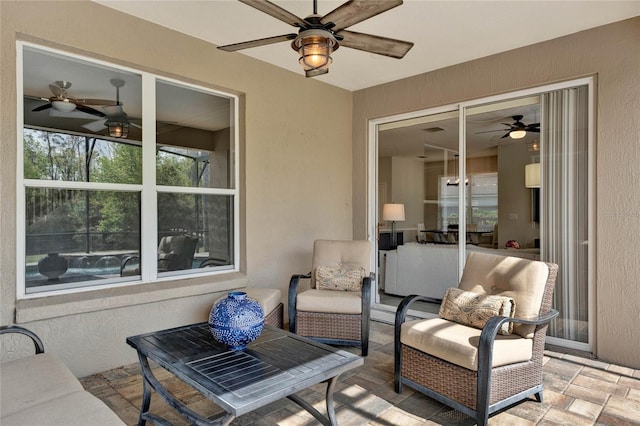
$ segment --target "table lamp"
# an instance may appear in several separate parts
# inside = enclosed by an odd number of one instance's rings
[[[397,246],[396,221],[404,221],[405,217],[404,204],[384,204],[382,212],[382,219],[386,221],[391,221],[392,225],[391,238],[392,236],[391,248],[396,250]]]

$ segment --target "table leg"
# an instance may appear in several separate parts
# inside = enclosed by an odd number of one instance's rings
[[[333,396],[334,389],[337,382],[337,377],[333,377],[328,381],[326,395],[326,399],[327,411],[331,426],[337,426],[337,421],[335,411]]]
[[[287,398],[291,400],[303,408],[324,425],[327,426],[337,426],[337,422],[336,417],[333,397],[333,393],[337,382],[337,376],[327,380],[326,402],[327,410],[327,416],[323,415],[313,407],[313,406],[296,395],[289,395]]]
[[[236,416],[228,413],[224,413],[212,419],[206,419],[201,416],[189,408],[166,390],[153,374],[146,357],[140,353],[138,354],[143,375],[143,400],[139,419],[138,426],[145,426],[147,420],[159,425],[173,426],[171,423],[160,417],[149,413],[151,390],[152,389],[170,406],[187,419],[197,426],[228,426]]]

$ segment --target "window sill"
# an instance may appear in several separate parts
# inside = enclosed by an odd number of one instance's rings
[[[23,323],[73,315],[126,307],[212,293],[228,291],[228,290],[246,287],[247,281],[245,274],[237,273],[228,274],[134,285],[87,292],[20,300],[16,301],[16,323]]]

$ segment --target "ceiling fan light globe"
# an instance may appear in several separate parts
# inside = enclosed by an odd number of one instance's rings
[[[331,54],[340,46],[334,37],[329,31],[312,29],[303,31],[296,38],[292,43],[292,48],[298,52],[299,56],[299,62],[305,71],[306,76],[310,77],[322,74],[327,73],[332,62]]]
[[[509,133],[509,136],[513,139],[521,139],[525,137],[526,135],[526,131],[521,129],[517,129],[519,130],[514,130]]]
[[[128,138],[128,130],[129,128],[128,123],[116,122],[112,121],[107,123],[108,130],[111,137],[118,138]]]
[[[51,103],[53,108],[54,108],[59,111],[64,112],[71,112],[75,110],[77,105],[67,99],[64,100],[60,100],[52,101]]]

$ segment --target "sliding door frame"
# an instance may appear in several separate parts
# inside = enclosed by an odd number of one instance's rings
[[[596,294],[595,290],[596,268],[595,258],[596,254],[595,196],[595,77],[591,76],[490,96],[452,104],[368,120],[368,204],[367,219],[368,239],[375,244],[371,256],[371,271],[377,271],[378,257],[377,243],[378,205],[377,183],[378,179],[378,130],[380,126],[410,120],[417,120],[422,117],[447,112],[458,111],[459,127],[459,136],[458,147],[460,158],[466,159],[466,121],[467,109],[486,104],[505,101],[516,98],[538,95],[548,92],[580,86],[588,86],[588,162],[587,166],[588,194],[588,215],[587,224],[589,236],[588,247],[588,343],[576,342],[547,336],[547,342],[575,349],[589,351],[595,351],[595,331],[596,327],[595,304]],[[374,308],[371,318],[393,322],[395,309],[378,303],[378,291],[371,293]],[[460,219],[459,224],[461,230],[466,228],[466,212],[465,208],[466,192],[465,185],[459,185],[458,190]],[[460,279],[466,258],[466,246],[460,243],[458,255],[459,274],[457,279]],[[466,161],[458,161],[458,176],[466,176]],[[415,315],[425,317],[424,313],[411,312]],[[542,218],[541,226],[545,226]]]

